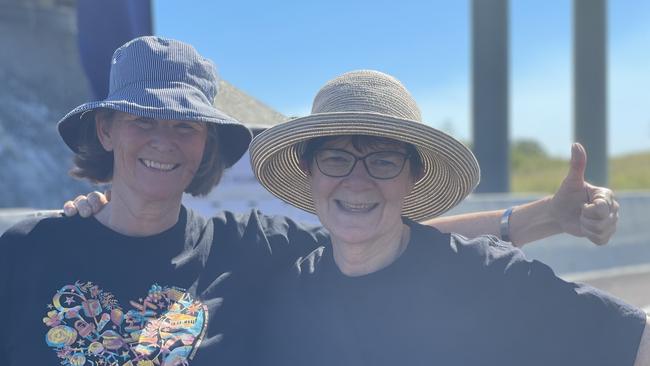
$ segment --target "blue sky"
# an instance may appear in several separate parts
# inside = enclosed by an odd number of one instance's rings
[[[313,96],[326,81],[346,71],[364,68],[376,69],[394,75],[404,83],[418,102],[426,122],[468,141],[471,135],[470,108],[470,1],[406,0],[396,1],[374,0],[282,1],[241,1],[226,2],[206,1],[154,1],[155,34],[183,40],[192,44],[204,55],[214,60],[222,77],[287,116],[303,115],[309,112]],[[510,0],[510,138],[535,138],[553,155],[568,156],[572,134],[572,97],[571,0]],[[614,155],[650,149],[650,0],[608,0],[609,152]]]

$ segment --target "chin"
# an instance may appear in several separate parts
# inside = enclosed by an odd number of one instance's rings
[[[172,189],[165,189],[165,187],[156,187],[152,189],[152,187],[146,187],[140,191],[143,198],[146,197],[147,200],[152,201],[164,201],[177,198],[180,202],[184,190]]]
[[[355,243],[363,243],[368,241],[377,236],[377,233],[372,230],[361,228],[346,228],[332,229],[328,228],[332,236],[333,236],[346,243],[352,244]]]

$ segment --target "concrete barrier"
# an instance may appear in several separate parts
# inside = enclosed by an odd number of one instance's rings
[[[539,260],[549,265],[562,277],[569,281],[586,283],[621,298],[634,305],[641,307],[650,315],[650,192],[625,192],[616,195],[621,207],[617,230],[608,245],[600,247],[593,244],[587,239],[574,237],[566,234],[560,234],[526,246],[523,249],[528,258]],[[457,213],[504,208],[530,201],[541,196],[483,195],[471,197],[451,212]]]
[[[650,192],[624,192],[616,195],[621,207],[617,231],[608,245],[601,247],[596,246],[584,238],[578,238],[564,234],[553,236],[537,243],[532,243],[523,248],[529,258],[538,259],[552,266],[556,272],[563,274],[601,270],[623,266],[629,266],[650,263]],[[485,195],[474,195],[450,212],[457,213],[503,208],[527,202],[541,196]]]
[[[650,308],[650,192],[627,192],[616,195],[621,206],[618,230],[608,245],[601,247],[592,244],[586,238],[577,238],[564,234],[555,236],[526,246],[523,250],[529,258],[539,260],[549,265],[561,276],[569,280],[585,282],[621,297],[638,306]],[[273,197],[261,188],[252,188],[244,194],[237,193],[246,182],[225,182],[224,187],[220,187],[206,199],[197,199],[189,196],[184,199],[185,204],[208,216],[219,210],[229,209],[240,213],[254,207],[261,207],[265,213],[286,215],[305,221],[316,222],[316,217],[293,208]],[[449,214],[504,208],[523,203],[541,197],[533,195],[521,196],[500,194],[498,195],[473,195],[453,210]],[[56,210],[35,211],[31,209],[0,209],[0,232],[4,232],[9,226],[22,219],[35,216],[59,214]],[[230,185],[239,186],[239,190],[230,190]]]
[[[527,245],[524,249],[528,257],[542,261],[552,266],[561,275],[603,270],[618,267],[639,265],[650,263],[650,192],[628,192],[618,194],[617,198],[621,205],[618,229],[608,245],[601,247],[592,244],[587,239],[561,234]],[[184,200],[185,204],[208,217],[219,210],[231,210],[237,212],[244,212],[254,207],[258,207],[268,214],[286,215],[301,221],[317,223],[317,217],[296,209],[276,199],[261,188],[246,190],[246,194],[239,194],[228,189],[228,183],[224,187],[220,187],[206,199],[201,199],[187,196]],[[535,195],[519,196],[506,194],[490,195],[472,195],[449,213],[451,214],[503,208],[527,202],[540,197]],[[16,222],[33,215],[52,214],[50,210],[38,211],[27,208],[0,209],[0,233]],[[246,185],[246,182],[231,182],[236,186]]]

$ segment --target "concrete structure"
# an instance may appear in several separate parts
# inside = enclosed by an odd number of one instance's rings
[[[509,127],[509,76],[508,59],[509,55],[508,38],[508,0],[472,0],[472,92],[473,150],[482,169],[481,181],[476,190],[477,193],[490,192],[510,192]]]
[[[589,158],[585,174],[586,179],[596,184],[606,186],[608,179],[607,156],[607,41],[606,0],[573,0],[573,77],[574,99],[574,139],[583,144],[587,151]]]
[[[38,208],[59,207],[63,201],[91,189],[90,185],[70,178],[67,173],[71,166],[72,156],[56,132],[56,122],[71,109],[90,99],[89,89],[80,63],[77,43],[76,0],[0,0],[0,48],[6,51],[0,59],[0,114],[0,194],[0,207],[34,207]],[[265,126],[285,120],[284,116],[222,80],[215,104],[236,118],[255,126]]]
[[[482,179],[476,192],[496,193],[509,191],[509,158],[508,119],[509,99],[508,76],[508,0],[472,0],[472,105],[473,149],[483,170]],[[606,19],[606,0],[573,0],[574,108],[574,140],[583,143],[589,155],[586,178],[593,183],[607,186],[607,122]]]
[[[0,0],[0,49],[5,50],[0,60],[0,157],[2,164],[0,171],[0,207],[7,207],[38,204],[52,206],[63,198],[90,187],[66,176],[71,160],[71,155],[60,139],[56,131],[56,122],[68,111],[87,99],[87,89],[77,55],[75,5],[74,1],[18,0]]]
[[[219,93],[216,98],[215,102],[215,106],[240,121],[253,128],[267,128],[275,124],[286,121],[287,117],[247,94],[226,81],[220,79],[219,88]]]

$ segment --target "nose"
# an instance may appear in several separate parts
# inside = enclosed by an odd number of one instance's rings
[[[149,146],[159,151],[164,152],[172,151],[175,149],[174,138],[174,133],[173,129],[165,126],[157,126],[151,133],[150,141],[149,142]]]
[[[363,161],[359,160],[356,164],[353,169],[349,175],[343,178],[344,179],[343,183],[350,187],[359,188],[363,188],[371,185],[374,181],[372,177],[368,173],[364,165]]]

